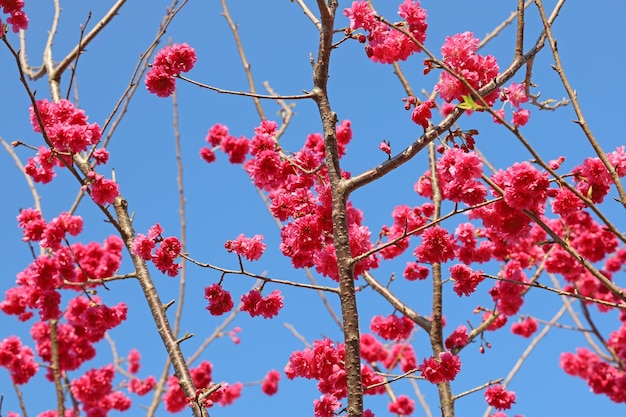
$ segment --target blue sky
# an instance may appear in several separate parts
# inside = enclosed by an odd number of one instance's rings
[[[237,265],[236,257],[222,249],[225,241],[240,234],[264,234],[269,249],[260,261],[249,265],[251,271],[308,283],[303,271],[294,269],[280,253],[278,229],[241,167],[230,165],[222,154],[209,166],[198,157],[208,128],[217,122],[227,125],[233,135],[250,137],[259,121],[251,99],[218,94],[179,82],[178,92],[188,224],[188,250],[193,258],[231,268]],[[620,113],[619,99],[624,96],[622,41],[626,36],[622,22],[626,7],[624,0],[594,4],[574,2],[565,6],[553,28],[566,72],[578,95],[589,126],[608,152],[625,143],[621,128],[613,124]],[[107,177],[114,168],[123,195],[129,202],[136,230],[142,232],[158,221],[169,235],[180,234],[171,99],[159,99],[140,87],[110,145],[111,161],[101,172]],[[398,152],[422,133],[403,108],[404,92],[391,66],[371,63],[357,42],[345,42],[333,53],[329,89],[331,102],[340,119],[351,119],[354,135],[342,168],[356,174],[384,160],[377,145],[385,138]],[[238,317],[232,326],[241,326],[241,344],[236,346],[226,337],[215,341],[201,357],[213,362],[215,380],[251,382],[260,380],[269,369],[283,369],[291,351],[304,347],[283,325],[290,322],[309,342],[324,336],[339,340],[341,333],[314,292],[283,287],[286,307],[274,321]],[[233,2],[229,4],[260,92],[265,80],[280,94],[297,94],[312,87],[309,54],[316,52],[317,31],[294,2]],[[102,124],[127,85],[139,55],[150,45],[168,2],[129,2],[79,59],[77,78],[79,103],[91,120]],[[619,415],[623,407],[590,393],[583,381],[566,376],[558,366],[559,353],[586,345],[581,333],[553,329],[537,348],[509,386],[518,393],[518,402],[509,415]],[[198,62],[188,77],[225,89],[248,90],[246,79],[219,2],[190,2],[171,25],[163,42],[187,42],[197,50]],[[437,55],[445,36],[472,30],[481,39],[514,10],[515,1],[424,1],[429,23],[426,46]],[[0,154],[0,177],[4,200],[0,207],[1,294],[14,283],[14,276],[31,261],[29,247],[21,242],[15,218],[19,209],[33,206],[25,181],[6,152]],[[107,303],[128,302],[129,321],[111,333],[121,356],[136,347],[144,357],[141,377],[160,373],[165,354],[136,282],[119,282],[99,294]],[[421,155],[382,180],[356,192],[352,197],[374,234],[391,221],[390,211],[398,204],[420,205],[423,201],[413,190],[413,184],[426,169],[426,155]],[[531,122],[522,131],[546,160],[566,155],[565,169],[573,167],[593,152],[573,120],[571,106],[545,114],[531,108]],[[273,416],[312,415],[312,401],[319,396],[312,381],[286,381],[283,375],[278,394],[268,399],[257,386],[246,386],[241,400],[231,407],[211,409],[211,415],[252,415]],[[506,375],[529,342],[505,330],[488,335],[492,348],[481,356],[476,345],[463,351],[463,370],[452,386],[457,393]],[[28,125],[28,97],[18,82],[18,71],[5,47],[0,51],[0,86],[4,103],[0,118],[0,137],[9,142],[18,139],[39,147],[41,140]],[[183,329],[197,335],[182,346],[188,355],[222,322],[205,311],[202,288],[219,280],[219,274],[190,265]],[[493,124],[488,115],[476,114],[462,119],[462,128],[478,128],[477,145],[498,169],[531,157],[505,130]],[[92,10],[92,26],[113,2],[65,2],[53,53],[58,61],[76,44],[80,26]],[[44,215],[49,220],[72,205],[79,186],[61,170],[53,183],[39,187]],[[32,66],[40,66],[42,49],[50,23],[52,5],[26,1],[26,11],[31,20],[26,49]],[[321,125],[313,102],[297,101],[294,120],[281,140],[284,149],[299,150],[307,134],[320,131]],[[543,98],[561,99],[565,93],[551,65],[553,57],[546,48],[536,60],[534,81]],[[446,293],[447,334],[466,320],[479,321],[471,312],[477,304],[489,305],[483,294],[460,300],[450,291]],[[30,416],[55,407],[53,387],[40,374],[23,389]],[[86,199],[77,210],[87,221],[81,241],[101,241],[114,231]],[[522,312],[548,321],[562,305],[558,296],[535,291],[528,296]],[[420,314],[429,315],[429,282],[403,283],[398,280],[395,287]],[[422,76],[424,55],[416,55],[401,64],[415,91],[432,90],[436,75]],[[514,28],[510,26],[481,52],[495,55],[503,69],[513,56]],[[372,314],[390,314],[393,310],[369,290],[358,295],[365,330]],[[457,416],[482,415],[486,406],[480,392],[457,401]],[[0,339],[15,333],[30,342],[27,328],[12,317],[0,316]],[[4,394],[3,412],[19,409],[6,371],[0,369],[0,394]],[[164,301],[177,297],[177,281],[155,271],[154,278]],[[229,276],[224,285],[237,297],[253,286],[254,280]],[[410,254],[383,266],[375,274],[382,282],[393,272],[400,275]],[[531,44],[541,29],[533,7],[527,17],[526,47]],[[625,226],[618,205],[609,198],[603,208],[621,230]],[[83,370],[112,361],[109,346],[102,342],[98,359],[85,365]],[[430,354],[424,333],[416,334],[414,344],[418,360]],[[598,316],[597,324],[607,332],[617,327],[616,312]],[[366,405],[379,415],[387,415],[385,398],[366,398]],[[420,382],[434,416],[438,414],[435,389]],[[396,21],[395,2],[378,2],[377,11]],[[32,83],[38,98],[50,98],[45,80]],[[402,381],[393,385],[396,394],[413,394],[409,383]],[[275,117],[279,106],[266,100],[263,107],[269,118]],[[24,162],[32,152],[22,147],[17,152]],[[340,15],[337,25],[344,28],[349,21]],[[124,263],[120,272],[130,272],[131,265]],[[9,39],[17,47],[17,37],[10,32]],[[484,294],[491,283],[485,283],[480,288]],[[418,406],[414,416],[424,415]],[[352,2],[340,1],[341,9]],[[522,73],[512,80],[522,82]],[[133,397],[136,406],[144,400]],[[623,275],[615,278],[623,286]],[[337,300],[330,300],[338,312]]]

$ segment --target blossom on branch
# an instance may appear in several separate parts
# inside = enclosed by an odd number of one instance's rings
[[[233,309],[234,304],[230,293],[222,288],[220,284],[213,284],[205,288],[205,299],[209,300],[209,305],[205,308],[213,315],[217,316],[222,315],[229,311]]]
[[[246,237],[244,234],[240,234],[235,240],[228,240],[224,246],[228,252],[233,252],[251,261],[259,260],[267,246],[262,242],[263,236],[258,234],[251,238]]]
[[[160,97],[168,97],[175,91],[175,77],[181,73],[190,71],[193,67],[197,60],[195,50],[186,43],[180,44],[176,43],[172,45],[164,47],[156,54],[151,68],[146,75],[145,81],[148,91]]]
[[[422,372],[422,376],[431,383],[436,384],[454,380],[461,367],[461,363],[459,357],[447,351],[439,353],[438,358],[433,357],[425,358],[423,363],[417,368]]]
[[[499,410],[510,409],[515,402],[516,396],[514,392],[506,390],[503,386],[499,385],[492,385],[485,390],[485,397],[487,404]]]

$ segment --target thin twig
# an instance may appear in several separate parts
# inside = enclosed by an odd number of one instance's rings
[[[579,125],[590,144],[610,174],[618,192],[622,206],[626,207],[626,192],[619,176],[615,168],[608,158],[601,146],[594,136],[585,119],[579,103],[577,94],[571,86],[563,68],[558,50],[557,43],[553,36],[550,23],[545,14],[542,0],[536,0],[535,3],[539,11],[545,32],[548,38],[548,42],[552,51],[555,62],[554,69],[558,74],[571,102],[577,117],[575,123]],[[566,0],[561,0],[559,4],[564,3]]]
[[[237,95],[241,96],[250,97],[261,99],[278,100],[278,99],[285,100],[290,100],[309,99],[314,97],[314,93],[307,93],[299,95],[268,95],[260,94],[249,92],[228,90],[219,88],[198,82],[181,75],[177,75],[176,77],[193,85],[223,94]]]
[[[286,327],[294,336],[295,337],[302,342],[304,346],[309,347],[311,347],[311,345],[295,328],[292,324],[288,323],[284,323],[284,327]]]
[[[228,269],[216,266],[209,263],[204,263],[197,261],[185,254],[181,253],[180,256],[201,267],[215,270],[220,272],[223,274],[243,275],[258,279],[267,282],[297,287],[317,290],[335,293],[339,293],[339,289],[332,287],[300,283],[292,281],[268,277],[243,270],[244,269],[236,270]]]
[[[245,53],[237,27],[237,26],[232,19],[228,9],[226,0],[221,0],[223,11],[223,16],[225,17],[233,35],[242,64],[244,68],[250,91],[252,94],[256,94],[256,88],[251,70],[251,66],[246,57]],[[266,120],[266,118],[259,97],[252,96],[256,110],[261,120]]]
[[[316,26],[318,30],[321,30],[322,25],[318,18],[315,16],[304,2],[303,0],[295,0],[296,3],[302,8],[303,12],[311,21]]]
[[[41,207],[41,203],[39,194],[31,177],[25,172],[25,168],[24,166],[12,147],[0,136],[0,142],[4,147],[7,152],[12,158],[17,166],[20,173],[22,173],[30,191],[33,198],[33,203],[36,210],[43,214]]]
[[[553,317],[550,321],[533,339],[517,360],[513,367],[504,380],[502,384],[505,389],[517,373],[525,361],[538,344],[547,334],[551,329],[553,324],[557,322],[567,310],[567,308],[564,304],[560,309]],[[482,417],[488,417],[492,411],[492,407],[489,405]]]

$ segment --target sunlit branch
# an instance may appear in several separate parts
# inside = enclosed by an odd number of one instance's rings
[[[50,77],[55,78],[60,77],[71,63],[84,49],[106,26],[118,13],[120,9],[127,0],[118,0],[109,10],[101,20],[95,24],[94,28],[69,52],[56,66],[50,74]]]
[[[502,385],[506,388],[525,361],[538,344],[547,334],[551,329],[553,324],[557,322],[563,315],[566,312],[567,308],[564,304],[560,309],[553,317],[550,321],[550,323],[544,326],[540,333],[535,336],[524,351],[517,360],[513,367],[505,379]],[[483,416],[483,417],[487,417],[491,414],[492,407],[488,406]]]
[[[415,395],[417,398],[425,414],[425,417],[432,417],[432,413],[428,404],[423,394],[422,393],[416,380],[412,378],[409,378],[409,382],[413,388]]]
[[[294,336],[295,337],[303,343],[303,345],[310,349],[311,345],[295,328],[292,324],[288,323],[284,323],[284,327],[288,329]]]
[[[378,282],[368,270],[362,275],[366,282],[371,286],[373,290],[377,292],[381,295],[397,310],[403,315],[410,319],[425,331],[430,332],[432,322],[430,319],[420,315],[412,309],[404,302],[398,298],[387,288]]]
[[[175,77],[194,85],[223,94],[237,95],[241,96],[250,97],[261,99],[277,100],[279,99],[284,100],[288,100],[309,99],[314,97],[314,94],[309,92],[301,95],[270,95],[258,94],[250,92],[227,90],[215,87],[195,81],[181,75]]]
[[[106,147],[111,138],[113,133],[125,114],[132,98],[137,88],[141,84],[140,80],[148,66],[148,59],[166,32],[173,19],[182,9],[188,2],[188,0],[183,0],[179,6],[179,0],[173,0],[171,4],[168,8],[157,31],[155,38],[146,50],[140,56],[126,88],[115,105],[111,113],[106,119],[102,127],[103,132],[107,131],[109,124],[113,123],[106,136],[100,146]],[[114,116],[120,111],[115,121],[113,121]]]
[[[388,247],[394,246],[403,240],[421,232],[442,222],[456,215],[474,210],[474,209],[489,205],[503,198],[499,197],[492,200],[490,200],[468,207],[460,209],[456,208],[452,211],[445,215],[430,221],[429,223],[412,230],[405,230],[402,235],[389,241],[379,245],[372,249],[360,255],[353,257],[353,263],[355,264],[364,259],[379,252]]]
[[[613,165],[608,159],[607,155],[594,136],[585,119],[580,106],[576,92],[571,86],[563,68],[558,50],[557,43],[553,36],[550,23],[546,17],[542,0],[536,0],[535,3],[539,11],[545,32],[548,38],[548,42],[551,48],[555,62],[554,68],[558,74],[571,102],[577,117],[575,123],[579,125],[594,150],[610,174],[619,194],[622,206],[626,208],[626,193],[620,178]],[[561,0],[560,4],[565,2]]]
[[[550,291],[562,296],[573,298],[592,303],[620,309],[626,309],[626,303],[616,303],[602,300],[576,293],[572,293],[547,286],[536,281],[532,282],[528,282],[513,280],[499,276],[482,273],[482,276],[495,280],[508,282],[523,286],[539,288],[540,289]]]
[[[15,152],[12,146],[11,146],[0,136],[0,142],[4,147],[7,152],[12,158],[17,166],[18,170],[22,173],[30,191],[33,199],[34,208],[43,214],[41,207],[41,203],[39,194],[31,177],[25,172],[25,168],[21,161]]]
[[[317,17],[315,16],[304,2],[303,0],[295,0],[296,3],[301,7],[303,12],[311,21],[316,26],[319,31],[322,27],[321,23]]]
[[[581,308],[583,312],[583,315],[591,328],[591,331],[605,348],[609,353],[613,362],[617,364],[622,364],[623,362],[612,347],[608,343],[595,324],[595,323],[591,317],[588,307],[582,301]]]
[[[246,57],[245,53],[237,27],[237,26],[232,19],[228,9],[226,0],[221,0],[223,10],[223,14],[233,35],[237,48],[246,76],[251,93],[256,95],[256,88],[251,70],[251,66]],[[266,118],[259,97],[252,96],[256,110],[261,120],[265,120]]]
[[[74,64],[71,69],[71,73],[65,98],[69,100],[69,97],[74,79],[75,79],[76,71],[81,53],[77,53],[74,62]],[[80,26],[80,32],[78,45],[79,51],[81,50],[84,37],[84,33],[87,25],[91,18],[91,12],[89,12],[85,23]]]
[[[212,269],[222,273],[222,275],[232,274],[233,275],[243,275],[258,279],[267,282],[303,288],[335,293],[339,293],[339,289],[332,287],[323,286],[300,283],[292,281],[280,279],[272,278],[248,272],[243,269],[237,270],[228,269],[216,266],[209,263],[204,263],[197,261],[185,254],[180,254],[181,257],[184,258],[200,267]]]
[[[489,381],[479,386],[475,387],[471,389],[455,395],[454,398],[455,402],[458,399],[471,394],[482,390],[492,385],[495,385],[501,383],[504,379],[505,378],[500,378],[493,381]]]
[[[583,334],[588,343],[598,356],[602,358],[607,361],[612,360],[604,351],[601,347],[597,345],[596,341],[592,337],[593,332],[583,332]],[[582,329],[583,325],[578,315],[574,310],[571,302],[571,298],[566,296],[561,296],[563,303],[567,308],[569,314],[572,319],[577,327]],[[555,288],[559,288],[560,284],[557,278],[552,272],[548,274]]]
[[[224,331],[228,326],[236,317],[241,311],[239,306],[230,313],[223,321],[220,325],[215,328],[212,334],[208,336],[193,354],[186,360],[187,366],[191,366],[200,356],[213,341],[219,338],[224,336]]]
[[[386,381],[364,387],[364,391],[367,391],[380,386],[387,385],[400,380],[404,379],[418,371],[418,369],[412,369],[400,375],[394,376],[393,378],[385,380]],[[424,379],[421,377],[416,377],[416,379]]]
[[[289,125],[294,114],[292,109],[293,105],[289,105],[282,99],[276,99],[276,103],[277,102],[281,108],[279,113],[281,116],[282,122],[274,136],[278,141],[286,130]],[[278,95],[273,89],[270,85],[266,80],[263,84],[265,89],[267,90],[270,95],[274,96]]]

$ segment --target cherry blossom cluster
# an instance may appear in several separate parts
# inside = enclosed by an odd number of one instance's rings
[[[278,392],[278,384],[280,380],[281,374],[276,370],[270,370],[265,377],[262,382],[261,389],[266,395],[271,396]]]
[[[78,109],[68,100],[62,99],[57,102],[50,102],[46,100],[36,100],[36,109],[30,106],[30,120],[35,132],[44,133],[51,148],[41,146],[36,156],[29,158],[24,171],[32,177],[35,182],[48,183],[54,178],[55,174],[54,170],[55,166],[63,167],[67,165],[72,165],[72,155],[87,151],[88,147],[97,145],[100,141],[102,134],[100,126],[96,123],[88,123],[88,119],[83,110]],[[119,188],[117,183],[91,170],[84,181],[84,189],[88,190],[93,200],[98,204],[104,205],[112,203],[119,194]],[[109,155],[107,151],[102,148],[93,151],[92,156],[96,165],[107,163]]]
[[[0,366],[5,368],[9,371],[13,383],[19,385],[27,383],[30,379],[38,371],[38,366],[34,359],[34,354],[31,348],[23,345],[20,339],[16,336],[10,336],[0,342]]]
[[[399,366],[402,372],[408,372],[417,369],[417,361],[413,347],[409,344],[400,342],[391,344],[390,346],[383,345],[374,335],[367,333],[362,333],[360,339],[360,346],[361,358],[370,364],[382,364],[389,372]]]
[[[82,376],[71,381],[71,391],[74,397],[82,403],[82,408],[87,417],[92,417],[107,416],[110,410],[127,411],[131,405],[131,400],[121,391],[114,390],[112,382],[115,375],[114,365],[108,365],[97,369],[92,369],[88,371]]]
[[[347,387],[345,365],[345,347],[342,343],[335,344],[329,339],[315,340],[312,348],[307,348],[302,351],[293,352],[285,369],[285,373],[290,380],[299,377],[318,380],[317,389],[324,395],[318,400],[314,400],[314,416],[319,417],[331,417],[341,406],[340,399],[347,397]],[[367,388],[383,382],[383,378],[374,372],[370,365],[362,365],[361,370],[363,387],[366,395],[380,394],[385,392],[384,386],[380,385],[373,388]]]
[[[133,242],[131,252],[142,259],[148,261],[152,261],[158,270],[171,277],[177,276],[181,267],[180,264],[175,262],[180,254],[182,246],[178,238],[173,236],[162,238],[163,229],[158,223],[150,227],[147,235],[140,233],[137,234]]]
[[[29,20],[26,14],[23,10],[25,4],[23,0],[0,0],[0,7],[2,7],[4,13],[10,15],[7,19],[7,24],[12,25],[12,31],[16,33],[21,29],[26,30],[28,27]],[[0,20],[0,26],[3,26],[1,18]],[[2,30],[2,36],[4,36],[4,30]]]
[[[77,236],[82,230],[83,222],[80,217],[63,213],[47,224],[39,211],[32,209],[24,209],[18,216],[18,223],[22,229],[25,241],[39,242],[41,246],[50,250],[50,254],[40,255],[23,271],[18,274],[15,287],[8,289],[5,294],[5,298],[0,304],[0,309],[6,314],[18,316],[20,320],[25,321],[31,318],[34,311],[38,311],[41,320],[58,319],[62,313],[60,308],[61,296],[59,288],[69,288],[79,290],[82,286],[96,286],[92,281],[112,276],[121,264],[123,244],[120,238],[113,235],[106,239],[102,245],[94,242],[85,245],[81,243],[65,244],[67,235]]]
[[[379,19],[374,11],[366,1],[354,1],[351,7],[344,9],[344,15],[350,19],[350,31],[361,29],[366,31],[367,35],[360,35],[356,38],[362,43],[367,43],[365,50],[368,57],[374,62],[387,63],[392,63],[402,60],[406,60],[412,53],[421,51],[421,45],[425,41],[427,28],[426,17],[426,11],[420,7],[420,1],[405,0],[399,7],[398,14],[405,21],[399,26],[412,35],[413,39],[398,30],[390,27]]]
[[[283,297],[280,290],[274,290],[268,296],[263,297],[260,290],[254,289],[248,293],[241,296],[241,310],[249,313],[251,317],[262,316],[267,319],[275,317],[283,307]],[[217,316],[225,314],[233,309],[234,303],[231,295],[229,291],[223,289],[221,285],[216,283],[205,288],[205,298],[209,303],[206,309],[213,315]]]
[[[576,187],[581,193],[589,198],[595,203],[601,203],[608,193],[613,182],[611,175],[602,162],[598,157],[584,159],[582,164],[573,169],[574,179],[576,183]],[[607,154],[607,158],[615,170],[618,176],[622,177],[626,176],[626,156],[625,147],[621,146],[614,151]],[[576,203],[570,202],[570,205],[574,204],[576,209]]]
[[[30,320],[36,312],[41,320],[32,325],[31,335],[36,345],[36,352],[43,362],[52,363],[52,356],[50,320],[56,320],[56,342],[58,349],[58,367],[60,372],[75,370],[96,355],[95,344],[104,338],[105,332],[117,326],[126,319],[127,307],[123,302],[109,308],[97,295],[71,297],[66,305],[62,304],[62,289],[81,291],[101,285],[101,280],[112,276],[120,267],[122,257],[123,241],[115,235],[105,239],[103,244],[93,242],[86,244],[69,242],[69,236],[78,236],[82,231],[83,219],[64,212],[47,223],[38,210],[28,208],[21,211],[17,218],[24,240],[32,244],[37,243],[47,251],[34,259],[16,278],[16,286],[8,289],[0,305],[0,310],[6,314],[17,316],[20,321]],[[16,383],[23,383],[35,373],[38,368],[34,365],[32,349],[22,345],[17,338],[11,337],[2,342],[0,350],[0,365],[8,368]],[[108,402],[96,405],[104,410],[115,409],[127,409],[126,401],[115,392],[108,397]],[[96,411],[87,411],[96,406],[93,402],[84,402],[85,411],[89,415],[107,415]],[[51,368],[48,367],[47,378],[52,379]]]
[[[313,267],[323,275],[338,281],[338,271],[333,239],[331,215],[331,192],[326,169],[323,164],[325,157],[324,140],[320,134],[312,134],[308,136],[301,150],[287,157],[276,140],[277,123],[271,121],[263,121],[251,139],[232,137],[224,125],[216,125],[210,128],[207,137],[207,142],[214,148],[218,147],[227,154],[231,163],[242,163],[255,185],[268,193],[271,202],[270,211],[280,221],[287,222],[281,230],[281,252],[292,259],[292,263],[296,268]],[[373,249],[368,228],[362,224],[362,212],[348,204],[349,231],[352,255],[357,256]],[[343,120],[337,127],[338,155],[343,156],[352,137],[351,123]],[[373,254],[357,263],[355,269],[355,276],[378,266],[379,258]],[[201,156],[210,163],[216,158],[211,148],[203,148]],[[251,158],[246,160],[249,151]]]
[[[510,103],[513,108],[513,116],[512,123],[516,126],[523,126],[528,122],[530,115],[530,110],[521,108],[521,103],[528,102],[528,97],[526,96],[524,83],[519,84],[512,82],[508,88],[502,88],[499,99],[505,103]],[[500,118],[504,121],[505,112],[504,108],[495,111],[499,118],[494,119],[495,123],[500,123]]]
[[[484,394],[487,404],[499,410],[510,409],[515,402],[516,398],[516,394],[514,392],[506,390],[502,385],[491,385],[486,389]]]
[[[420,364],[418,368],[421,372],[423,377],[431,383],[436,384],[444,382],[453,381],[458,373],[460,372],[461,364],[459,357],[447,351],[439,353],[438,357],[433,357],[425,358],[422,364]]]
[[[241,234],[234,240],[229,240],[224,244],[228,252],[233,252],[251,261],[259,260],[267,246],[262,241],[264,236],[260,235],[256,235],[250,239],[243,234]]]
[[[404,315],[400,317],[394,314],[385,317],[379,316],[375,316],[371,319],[370,328],[377,335],[386,340],[392,340],[396,341],[405,340],[409,337],[414,327],[414,322]]]
[[[208,408],[212,407],[216,404],[223,406],[231,405],[236,399],[240,397],[244,385],[238,382],[233,384],[222,383],[219,389],[214,389],[214,383],[212,377],[212,364],[207,361],[203,361],[195,368],[190,369],[190,373],[194,384],[197,389],[196,397],[186,397],[180,385],[177,377],[173,375],[168,378],[166,391],[163,396],[163,400],[166,410],[171,413],[176,413],[182,411],[192,403],[200,402],[202,406]],[[207,396],[204,394],[210,392]]]
[[[145,395],[151,391],[156,385],[156,378],[153,376],[149,376],[143,380],[137,377],[133,377],[128,383],[128,391],[141,396]],[[127,357],[128,367],[128,372],[133,375],[137,374],[140,368],[140,363],[141,355],[136,349],[132,349]]]
[[[578,377],[586,381],[593,393],[606,395],[611,400],[617,403],[626,403],[626,392],[625,388],[626,380],[626,373],[620,363],[623,363],[625,359],[624,353],[626,344],[626,331],[623,322],[620,329],[611,333],[611,336],[607,343],[609,349],[617,348],[616,352],[620,361],[616,363],[610,363],[604,360],[594,353],[585,348],[577,348],[575,353],[568,352],[561,354],[560,361],[560,365],[567,374]]]
[[[487,195],[487,190],[484,184],[479,180],[483,173],[483,166],[481,158],[474,152],[466,152],[457,148],[449,148],[443,152],[436,165],[437,169],[439,185],[442,196],[442,198],[457,203],[464,203],[471,206],[484,202]],[[415,191],[423,197],[432,198],[432,181],[430,171],[426,171],[415,185]]]
[[[67,317],[67,322],[59,322],[56,329],[60,371],[69,371],[77,369],[85,362],[95,357],[96,351],[94,345],[104,338],[105,332],[119,326],[127,317],[127,307],[123,302],[111,307],[101,304],[99,297],[94,297],[90,300],[85,297],[77,297],[72,299],[64,313],[64,317]],[[52,358],[50,328],[49,322],[41,321],[34,324],[31,329],[31,335],[36,344],[38,354],[45,362],[52,363]],[[49,369],[48,378],[53,379]]]
[[[145,82],[147,90],[151,93],[161,97],[168,97],[174,92],[176,84],[175,77],[192,69],[197,60],[196,54],[194,49],[186,43],[180,44],[177,43],[163,48],[155,55],[151,68],[146,75]]]
[[[478,90],[492,81],[500,73],[496,58],[490,55],[484,56],[477,54],[480,39],[475,38],[473,33],[465,32],[446,38],[441,50],[443,62],[474,89]],[[471,91],[462,81],[446,71],[442,71],[441,80],[434,86],[441,98],[447,102],[455,100],[463,101],[463,96],[471,95]],[[493,105],[500,93],[496,90],[484,99],[489,106]]]

